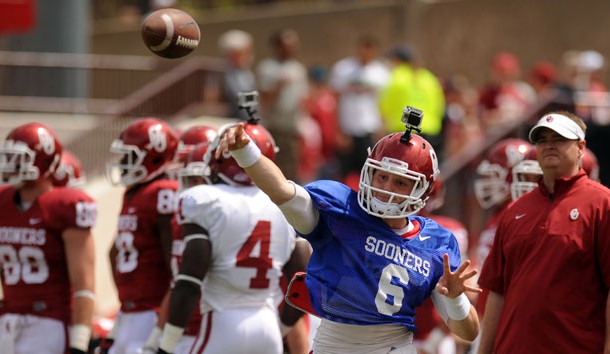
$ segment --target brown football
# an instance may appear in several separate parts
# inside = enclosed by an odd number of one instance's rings
[[[141,33],[143,41],[150,51],[159,56],[172,59],[182,57],[192,52],[198,46],[200,39],[200,30],[196,22],[190,15],[183,11],[177,9],[165,8],[154,12],[147,16],[142,25]]]

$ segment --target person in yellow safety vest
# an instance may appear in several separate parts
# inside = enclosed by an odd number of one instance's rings
[[[411,106],[423,111],[425,116],[421,128],[421,134],[432,144],[436,151],[440,151],[442,123],[445,110],[445,98],[443,88],[437,77],[426,68],[415,65],[413,51],[404,45],[391,50],[388,54],[392,67],[390,80],[385,88],[381,92],[379,98],[379,108],[388,132],[404,131],[404,125],[401,121],[403,107]]]

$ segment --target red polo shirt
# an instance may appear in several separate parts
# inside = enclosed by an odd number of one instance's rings
[[[483,267],[479,281],[481,286],[504,296],[504,303],[494,345],[495,354],[550,353],[590,354],[603,352],[605,332],[605,308],[610,282],[610,190],[600,184],[588,179],[582,169],[576,177],[557,180],[554,195],[550,195],[542,183],[536,190],[523,196],[512,204],[502,216],[491,251]]]

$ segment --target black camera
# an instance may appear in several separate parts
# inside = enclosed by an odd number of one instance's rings
[[[403,114],[401,120],[406,126],[410,130],[415,130],[420,133],[424,114],[423,111],[410,106],[408,106],[403,110]]]
[[[246,108],[254,108],[258,106],[258,98],[259,94],[258,91],[251,91],[247,92],[239,92],[238,95],[238,104],[239,108],[245,109]]]
[[[257,112],[259,102],[258,99],[259,93],[255,90],[251,91],[245,92],[238,92],[238,106],[240,110],[245,110],[249,117],[246,122],[254,124],[257,123],[260,119]]]

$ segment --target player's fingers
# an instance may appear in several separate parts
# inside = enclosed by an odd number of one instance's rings
[[[449,292],[449,290],[439,282],[439,283],[436,284],[436,291],[443,295],[447,295]]]
[[[469,266],[470,265],[470,261],[468,260],[466,260],[456,269],[455,273],[460,274],[464,272]]]
[[[471,271],[467,273],[462,275],[460,278],[460,279],[465,280],[469,279],[473,277],[477,274],[477,271],[475,270],[471,270]]]
[[[482,293],[483,290],[480,288],[467,285],[465,285],[465,291],[477,293]]]
[[[451,269],[450,271],[449,258],[448,252],[443,255],[443,263],[444,273],[450,275],[448,274],[452,274]]]

